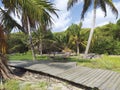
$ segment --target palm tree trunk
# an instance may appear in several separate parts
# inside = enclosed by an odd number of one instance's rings
[[[30,24],[28,16],[27,18],[28,28],[29,40],[32,53],[33,59],[34,60],[36,60],[35,51],[34,53],[34,48],[32,40],[31,30],[30,29]]]
[[[10,70],[7,64],[7,60],[5,56],[1,55],[0,56],[0,77],[1,75],[4,79],[8,79],[12,78],[12,75]]]
[[[40,54],[42,57],[42,40],[40,40]]]
[[[79,54],[79,45],[78,41],[76,45],[77,47],[77,57]]]
[[[7,61],[7,59],[5,55],[7,50],[6,36],[4,32],[3,28],[0,24],[0,77],[5,78],[3,79],[8,79],[12,77],[11,74],[12,73],[9,68],[7,64],[8,64]]]
[[[90,46],[92,39],[92,38],[94,31],[95,24],[96,16],[96,9],[94,7],[93,14],[92,27],[90,31],[90,32],[87,45],[85,52],[84,58],[86,58],[89,51]]]

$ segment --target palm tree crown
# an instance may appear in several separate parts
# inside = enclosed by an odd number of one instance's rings
[[[45,25],[49,26],[48,25],[50,26],[52,23],[52,19],[51,14],[55,14],[58,18],[58,16],[56,12],[57,9],[54,7],[52,3],[45,0],[2,0],[2,1],[4,5],[7,10],[6,14],[7,13],[10,16],[11,13],[15,13],[13,14],[19,17],[21,16],[22,17],[21,19],[22,23],[22,27],[24,27],[24,32],[28,32],[27,29],[27,16],[30,22],[30,26],[32,27],[36,27],[36,23],[41,25]],[[6,20],[7,22],[8,18],[4,19],[6,18],[3,18],[5,26],[7,26],[10,24],[6,22],[5,22]],[[20,26],[19,29],[21,30]],[[2,11],[1,13],[3,13]]]
[[[106,6],[107,5],[110,7],[114,15],[116,15],[116,19],[118,16],[118,12],[113,3],[112,0],[83,0],[83,4],[84,3],[81,15],[81,19],[84,19],[84,16],[85,14],[92,4],[94,4],[94,9],[97,9],[97,7],[100,7],[101,9],[105,14],[105,17],[107,15]],[[80,1],[81,0],[69,0],[68,3],[67,10],[68,10],[76,3]]]

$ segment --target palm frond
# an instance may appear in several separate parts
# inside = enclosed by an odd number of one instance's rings
[[[92,4],[92,0],[84,0],[83,10],[82,11],[81,15],[81,19],[84,19],[84,16],[87,11],[91,5]]]
[[[106,9],[106,5],[104,1],[105,0],[99,0],[100,2],[99,3],[102,10],[105,14],[105,17],[107,12]]]
[[[73,5],[79,1],[80,0],[69,0],[67,4],[67,10],[69,10]]]
[[[116,17],[117,19],[118,17],[118,11],[114,5],[112,1],[113,0],[104,0],[106,3],[111,9],[113,13]]]
[[[40,24],[43,23],[45,27],[46,26],[48,25],[48,26],[52,24],[52,19],[51,14],[55,14],[58,18],[58,16],[56,12],[57,10],[52,3],[47,1],[48,0],[8,0],[10,1],[6,0],[3,0],[3,4],[5,5],[5,8],[7,8],[10,14],[11,12],[16,14],[17,12],[17,15],[20,14],[22,15],[22,24],[25,30],[26,33],[27,31],[26,32],[27,24],[27,19],[26,17],[30,18],[29,19],[30,25],[31,27],[35,27],[36,22],[39,22]]]
[[[51,12],[49,13],[54,14],[58,17],[57,13],[56,12],[56,11],[60,11],[54,7],[54,3],[53,5],[52,3],[45,0],[33,0],[35,3],[35,5],[41,8],[46,10],[46,12]]]
[[[4,29],[9,30],[6,32],[11,32],[11,31],[14,27],[18,27],[21,31],[25,32],[23,28],[10,16],[9,12],[4,11],[1,7],[0,10],[1,24],[6,28]]]

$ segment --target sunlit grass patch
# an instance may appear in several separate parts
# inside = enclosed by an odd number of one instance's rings
[[[32,60],[33,59],[32,54],[29,50],[28,52],[23,54],[24,53],[17,53],[8,55],[9,60]],[[40,55],[36,55],[36,59],[39,60],[48,60],[49,58],[49,57],[45,55],[41,56]]]
[[[106,69],[118,71],[120,70],[120,56],[103,56],[103,57],[99,59],[95,59],[94,64],[95,62],[96,66]]]
[[[99,68],[104,69],[111,70],[115,71],[120,72],[120,56],[112,56],[110,55],[106,56],[108,55],[104,55],[100,58],[96,59],[92,59],[85,61],[87,60],[82,60],[82,63],[81,60],[77,60],[79,61],[75,60],[77,61],[78,65],[90,67],[95,68]]]

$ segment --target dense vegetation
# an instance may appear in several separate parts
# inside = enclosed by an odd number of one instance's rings
[[[35,48],[36,54],[48,53],[55,52],[60,52],[65,51],[65,52],[69,51],[77,53],[84,53],[87,42],[88,35],[90,30],[89,28],[81,28],[81,23],[80,25],[72,24],[68,29],[63,32],[52,33],[50,30],[43,31],[41,30],[37,30],[37,31],[32,33],[33,39],[33,43]],[[118,20],[116,24],[111,23],[104,25],[100,27],[96,27],[95,30],[95,32],[92,39],[92,42],[89,53],[107,54],[118,55],[120,54],[120,20]],[[11,33],[9,38],[8,40],[8,44],[9,50],[8,48],[8,53],[22,53],[27,51],[31,48],[29,48],[28,39],[27,35],[22,34],[24,33],[19,32],[17,33]],[[78,50],[79,48],[79,52]]]

